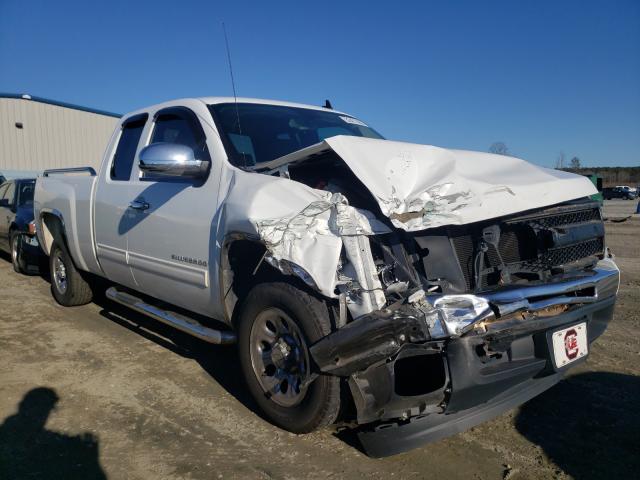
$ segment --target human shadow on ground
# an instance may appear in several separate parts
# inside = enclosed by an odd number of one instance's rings
[[[636,478],[640,469],[640,377],[608,372],[590,372],[570,376],[553,388],[523,405],[516,418],[516,428],[528,440],[540,446],[548,457],[566,473],[574,478],[585,479],[620,478]]]
[[[46,387],[38,387],[27,392],[19,404],[17,413],[6,418],[0,426],[0,478],[4,480],[41,479],[53,480],[60,479],[70,480],[77,479],[103,479],[107,478],[100,464],[98,439],[90,433],[71,435],[46,429],[45,426],[49,416],[60,399],[54,390]]]

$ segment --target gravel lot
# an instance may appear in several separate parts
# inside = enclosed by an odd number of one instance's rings
[[[41,278],[16,275],[5,255],[0,260],[0,478],[140,478],[349,478],[353,477],[390,478],[540,479],[545,478],[636,478],[640,466],[640,219],[638,215],[623,223],[607,222],[608,241],[622,270],[622,284],[615,318],[607,332],[593,346],[589,361],[573,370],[567,379],[524,406],[472,430],[398,456],[377,460],[367,458],[348,439],[340,439],[330,430],[299,437],[277,429],[258,416],[241,380],[234,347],[212,347],[104,301],[69,310],[59,306],[51,299],[48,283]],[[636,202],[608,200],[604,213],[611,218],[627,216],[635,210]]]

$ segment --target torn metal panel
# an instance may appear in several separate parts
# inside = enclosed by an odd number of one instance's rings
[[[268,163],[264,168],[276,168],[289,163],[307,161],[329,149],[337,153],[374,196],[384,215],[388,216],[396,227],[409,231],[415,231],[447,225],[462,225],[556,204],[598,193],[592,183],[585,177],[565,172],[540,167],[517,158],[486,153],[444,149],[439,147],[384,140],[345,136],[336,136]]]
[[[343,274],[355,281],[340,285],[341,291],[346,294],[347,304],[354,318],[357,318],[367,313],[380,309],[384,306],[386,299],[373,258],[369,241],[365,236],[344,236],[343,241],[348,262],[342,269]]]
[[[310,351],[316,363],[322,372],[343,376],[348,376],[355,372],[360,371],[379,361],[389,357],[398,352],[405,343],[418,343],[430,340],[429,332],[422,318],[422,312],[410,306],[405,306],[395,311],[376,311],[353,321],[342,328],[323,338],[311,347]]]
[[[365,236],[389,232],[389,228],[378,220],[369,212],[349,206],[345,197],[340,194],[311,188],[303,184],[278,177],[259,175],[238,175],[232,183],[232,187],[227,196],[223,230],[230,232],[242,232],[260,238],[267,248],[266,261],[286,274],[296,275],[328,297],[337,297],[338,272],[341,268],[340,256],[345,238],[361,245],[360,252],[368,242]],[[373,299],[365,304],[370,306],[363,309],[363,313],[382,307],[385,301],[370,252],[358,254],[355,267],[350,270],[353,275],[341,280],[366,289],[381,289],[372,295]],[[355,259],[357,253],[353,250],[351,257]],[[363,305],[357,302],[353,305]]]
[[[272,219],[256,220],[256,229],[267,248],[268,253],[266,260],[270,263],[286,273],[295,273],[309,283],[305,276],[308,275],[318,289],[328,296],[335,296],[334,290],[337,278],[337,272],[342,243],[340,236],[334,233],[329,227],[329,219],[333,205],[329,199],[312,202],[295,215],[282,218]]]

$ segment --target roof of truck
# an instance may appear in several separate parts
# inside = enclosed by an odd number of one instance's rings
[[[274,100],[243,97],[219,97],[212,96],[208,97],[187,97],[170,100],[164,102],[151,105],[128,112],[124,117],[124,121],[134,116],[166,108],[183,105],[193,105],[195,103],[201,103],[207,105],[238,102],[239,103],[250,103],[268,105],[285,106],[289,107],[309,109],[327,112],[332,112],[341,115],[346,115],[352,117],[350,114],[321,106]]]
[[[251,103],[271,105],[285,106],[323,111],[330,111],[341,114],[347,114],[344,112],[327,108],[322,106],[283,101],[268,99],[263,99],[244,97],[237,97],[237,103]],[[236,102],[236,98],[232,97],[198,97],[197,99],[207,104],[232,103]]]

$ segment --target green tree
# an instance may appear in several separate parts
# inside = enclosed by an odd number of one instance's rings
[[[505,143],[503,142],[494,142],[489,148],[489,153],[497,154],[502,155],[508,155],[510,154],[508,149]]]
[[[579,158],[575,156],[570,161],[571,168],[577,170],[581,168],[581,162]]]

